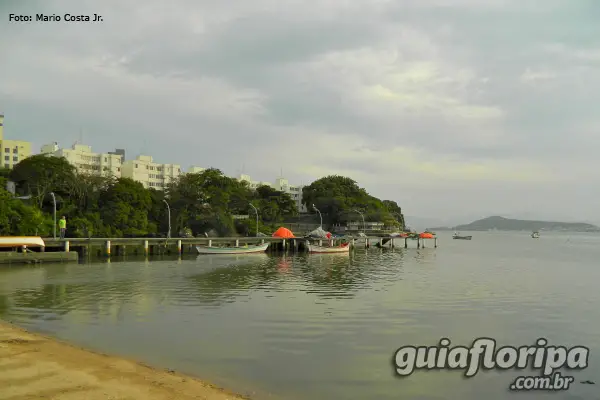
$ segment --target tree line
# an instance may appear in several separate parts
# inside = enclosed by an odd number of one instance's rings
[[[27,235],[52,236],[54,226],[53,211],[56,204],[57,217],[67,216],[67,237],[142,237],[165,236],[169,229],[169,213],[172,237],[186,234],[218,236],[254,235],[257,228],[253,205],[259,212],[258,231],[268,235],[284,222],[298,217],[297,207],[290,195],[265,185],[254,190],[245,182],[226,176],[219,169],[211,168],[199,173],[183,174],[168,184],[164,191],[145,187],[139,182],[129,179],[78,173],[75,167],[64,158],[44,155],[35,155],[22,161],[11,170],[0,170],[0,235]],[[314,214],[312,203],[321,211],[326,227],[356,219],[355,209],[360,209],[367,220],[377,220],[400,226],[404,224],[400,208],[394,201],[382,201],[371,196],[350,178],[331,176],[317,180],[303,189],[304,202]],[[8,181],[14,182],[16,189],[15,196],[5,189]],[[236,219],[235,215],[249,215],[248,219]]]

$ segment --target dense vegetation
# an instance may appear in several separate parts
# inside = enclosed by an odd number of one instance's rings
[[[322,213],[324,225],[331,226],[338,224],[344,224],[349,221],[361,221],[361,217],[357,211],[363,214],[365,221],[382,222],[388,226],[394,226],[404,229],[404,219],[401,209],[395,201],[387,200],[381,200],[370,195],[353,180],[347,177],[332,175],[317,180],[303,188],[303,202],[309,211],[313,211],[313,205]]]
[[[54,197],[56,203],[58,219],[64,214],[68,219],[67,237],[124,237],[165,236],[168,231],[169,209],[171,220],[171,235],[175,237],[190,231],[194,235],[255,235],[256,221],[253,205],[259,212],[259,231],[268,235],[284,222],[297,216],[296,204],[289,195],[264,185],[252,191],[247,184],[226,176],[217,169],[208,169],[201,173],[185,174],[169,184],[165,191],[144,188],[141,183],[125,178],[105,177],[81,174],[65,158],[37,155],[22,161],[11,170],[0,171],[0,235],[31,235],[52,236]],[[404,225],[401,210],[394,201],[382,201],[371,196],[351,179],[332,175],[318,180],[304,189],[305,200],[312,212],[313,203],[321,210],[326,226],[359,218],[354,209],[360,210],[368,221],[382,221],[388,224]],[[8,179],[16,184],[16,198],[5,189]],[[234,215],[249,215],[248,219],[235,219]]]
[[[293,216],[297,213],[295,203],[289,195],[265,186],[253,191],[245,183],[226,176],[218,169],[209,169],[200,173],[183,175],[169,185],[166,191],[147,189],[140,183],[129,179],[78,174],[73,166],[64,158],[36,155],[24,160],[9,171],[2,171],[0,189],[0,235],[30,234],[51,235],[53,226],[53,192],[56,200],[58,218],[64,214],[68,219],[67,237],[115,237],[164,236],[168,231],[168,208],[171,216],[171,233],[173,237],[189,230],[195,235],[207,233],[212,235],[255,234],[256,220],[251,204],[257,208],[260,214],[259,231],[268,234],[288,216]],[[27,200],[14,198],[5,188],[7,178],[16,183],[17,197],[32,196]],[[234,219],[233,215],[251,215],[248,219]]]

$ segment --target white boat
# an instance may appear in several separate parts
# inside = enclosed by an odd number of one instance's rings
[[[534,231],[533,233],[532,231],[531,237],[534,238],[540,238],[540,235],[538,231]]]
[[[28,247],[45,247],[45,242],[41,237],[33,236],[8,236],[4,237],[0,237],[0,248],[11,248],[27,246]]]
[[[349,253],[350,247],[350,243],[343,244],[339,246],[320,246],[307,243],[309,253]]]
[[[265,243],[260,245],[245,246],[239,247],[224,247],[202,246],[195,246],[199,254],[245,254],[258,253],[265,252],[269,246],[269,243]]]

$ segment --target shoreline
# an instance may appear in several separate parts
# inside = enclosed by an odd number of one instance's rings
[[[33,399],[37,398],[103,400],[113,399],[178,400],[194,399],[215,400],[250,400],[250,397],[233,393],[193,377],[173,371],[164,371],[133,360],[101,353],[79,347],[52,337],[32,332],[4,320],[0,320],[0,398],[22,398]]]

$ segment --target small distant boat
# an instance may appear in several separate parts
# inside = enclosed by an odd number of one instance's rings
[[[8,236],[6,237],[0,237],[0,248],[7,248],[24,247],[22,246],[31,247],[45,247],[45,242],[41,237],[33,236]]]
[[[534,238],[540,238],[540,235],[538,231],[534,231],[533,233],[532,231],[531,237]]]
[[[460,235],[460,233],[456,232],[455,231],[452,237],[453,239],[464,240],[471,240],[472,238],[472,236],[470,235]]]
[[[350,247],[349,243],[345,243],[338,246],[320,246],[307,243],[309,253],[349,253]]]
[[[248,246],[238,247],[225,247],[203,246],[195,246],[199,254],[245,254],[258,253],[265,252],[269,246],[269,243],[264,243],[266,244]]]

